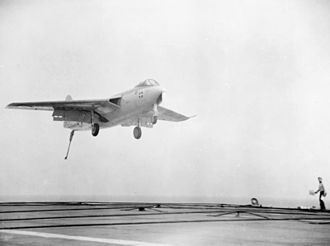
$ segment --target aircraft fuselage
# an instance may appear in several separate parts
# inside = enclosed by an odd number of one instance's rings
[[[111,127],[122,124],[124,126],[135,125],[139,125],[139,123],[145,122],[145,117],[146,113],[152,111],[155,105],[159,104],[159,97],[161,97],[162,91],[161,87],[157,85],[158,86],[142,87],[137,87],[113,96],[109,100],[118,98],[118,108],[114,110],[107,113],[103,114],[105,118],[110,120],[107,122],[103,122],[96,117],[93,121],[99,124],[100,128],[106,128]],[[64,127],[74,130],[91,130],[91,124],[84,122],[72,122],[68,121],[64,123]],[[157,113],[155,111],[149,115],[150,117],[150,124],[153,116]],[[130,119],[137,119],[133,122],[131,122]],[[143,115],[143,118],[139,117]]]

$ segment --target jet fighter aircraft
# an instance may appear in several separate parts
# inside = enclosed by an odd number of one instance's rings
[[[157,122],[157,120],[174,121],[183,121],[190,118],[160,106],[159,105],[162,101],[163,90],[155,80],[151,79],[147,79],[136,86],[132,89],[113,96],[107,99],[95,100],[72,100],[70,95],[66,97],[65,101],[22,102],[18,102],[10,103],[6,108],[15,109],[21,109],[42,110],[53,111],[52,117],[54,121],[63,121],[65,128],[71,129],[67,153],[65,159],[67,159],[72,139],[75,131],[90,130],[93,136],[97,136],[100,129],[111,127],[118,125],[125,126],[135,126],[133,134],[136,139],[140,139],[142,135],[141,127],[147,127],[152,128]]]

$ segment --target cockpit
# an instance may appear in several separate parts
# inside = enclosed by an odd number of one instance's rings
[[[144,81],[139,83],[136,87],[140,87],[153,86],[159,86],[159,83],[153,79],[147,79]]]

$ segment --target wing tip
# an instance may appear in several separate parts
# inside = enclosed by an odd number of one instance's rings
[[[186,116],[182,115],[180,119],[174,121],[179,121],[177,122],[181,121],[185,121],[188,120],[197,116],[198,115]]]
[[[26,106],[21,103],[18,103],[14,102],[9,104],[4,108],[9,109],[20,109],[18,108],[22,107]]]
[[[4,108],[9,109],[15,108],[14,107],[13,103],[9,103],[11,104],[5,105],[7,106]]]

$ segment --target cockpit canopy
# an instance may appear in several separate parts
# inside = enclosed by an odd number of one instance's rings
[[[144,81],[139,83],[136,87],[140,87],[151,86],[159,86],[159,83],[153,79],[147,79]]]

